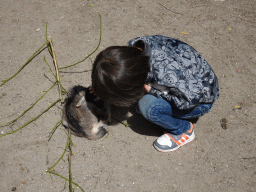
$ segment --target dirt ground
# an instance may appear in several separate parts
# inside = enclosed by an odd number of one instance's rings
[[[107,127],[109,134],[108,138],[92,141],[72,136],[73,145],[72,168],[73,181],[87,191],[99,192],[126,191],[141,192],[152,191],[195,192],[199,191],[216,192],[251,192],[256,191],[256,85],[256,4],[254,0],[183,0],[179,1],[129,0],[27,0],[0,0],[0,59],[0,80],[8,79],[20,68],[45,41],[45,27],[48,22],[48,36],[52,37],[59,68],[81,61],[97,47],[100,35],[100,21],[97,11],[102,16],[102,41],[97,51],[88,59],[74,67],[61,70],[60,75],[63,86],[67,89],[74,85],[91,85],[90,75],[93,61],[98,53],[105,48],[112,45],[126,45],[127,41],[138,36],[159,34],[179,39],[193,46],[210,64],[218,77],[220,88],[220,97],[212,108],[211,112],[200,118],[194,126],[196,137],[194,141],[173,152],[167,153],[160,153],[153,148],[152,143],[161,133],[157,127],[143,119],[143,117],[130,110],[126,122],[132,126],[127,127],[119,123]],[[48,135],[61,117],[61,104],[59,103],[38,119],[14,134],[0,137],[0,191],[36,192],[55,191],[69,191],[67,182],[65,189],[65,180],[55,175],[50,176],[45,171],[59,159],[66,145],[67,135],[61,125],[48,142]],[[36,57],[13,79],[0,88],[0,124],[11,121],[29,107],[51,86],[54,79],[44,61],[44,56],[53,69],[53,63],[46,48]],[[16,129],[37,116],[58,98],[58,89],[56,85],[49,93],[21,118],[10,126],[0,127],[1,136]],[[59,164],[54,167],[55,172],[67,178],[69,168],[66,153]],[[227,121],[226,125],[220,122],[224,117]],[[75,191],[82,191],[74,185]],[[116,110],[117,115],[123,111]]]

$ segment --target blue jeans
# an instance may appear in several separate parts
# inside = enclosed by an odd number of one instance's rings
[[[190,128],[190,122],[187,120],[190,119],[198,118],[200,117],[211,110],[213,103],[209,104],[202,104],[191,109],[187,110],[180,110],[175,107],[165,100],[161,98],[158,98],[152,95],[148,94],[143,97],[143,98],[139,100],[138,105],[140,111],[143,116],[148,120],[164,128],[166,132],[176,135],[179,135],[189,130]]]

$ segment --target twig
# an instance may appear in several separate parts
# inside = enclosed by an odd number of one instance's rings
[[[60,120],[55,126],[50,133],[48,137],[49,137],[48,142],[50,140],[57,127],[62,123],[62,120]]]
[[[59,73],[71,73],[69,74],[76,73],[83,73],[93,71],[91,70],[85,70],[83,71],[59,71]]]
[[[37,53],[41,51],[41,49],[48,43],[46,42],[35,52],[34,53],[28,60],[25,64],[23,64],[21,68],[12,76],[6,80],[2,80],[3,82],[4,83],[0,84],[0,88],[2,86],[13,78],[27,65],[34,57]]]
[[[57,77],[56,76],[53,72],[51,68],[45,58],[44,56],[44,60],[48,67],[50,71],[57,81],[58,81]]]
[[[48,37],[47,34],[47,25],[48,23],[46,21],[46,25],[45,34],[46,42],[48,42],[47,46],[48,44],[49,44],[48,38],[46,37]],[[52,50],[51,52],[50,46],[48,46],[47,47],[49,52],[52,57],[53,57]]]
[[[49,23],[46,22],[45,34],[46,42],[48,41],[47,34],[47,24]]]
[[[59,91],[59,96],[62,102],[62,88],[60,84],[60,79],[58,69],[58,65],[56,59],[56,57],[53,45],[51,38],[50,36],[48,39],[48,40],[50,44],[50,46],[52,53],[53,59],[55,66],[56,72],[56,76],[58,81]]]
[[[109,133],[108,131],[106,135],[103,140],[104,141],[107,137],[108,139]]]
[[[69,128],[68,133],[68,137],[69,143],[68,141],[69,145],[68,144],[69,152],[68,158],[69,164],[69,191],[72,192],[73,191],[72,186],[72,179],[71,164],[71,153],[72,155],[71,145],[72,141],[71,143],[71,133]]]
[[[53,169],[53,167],[55,167],[63,157],[66,152],[66,151],[68,147],[69,142],[69,138],[67,138],[66,146],[65,147],[64,151],[61,156],[58,160],[52,167],[48,168],[47,172],[48,172],[52,171],[50,170]]]
[[[112,116],[112,120],[113,119],[118,122],[126,126],[127,127],[131,127],[131,125],[126,123],[122,121],[120,122],[116,117]]]
[[[92,52],[85,58],[83,60],[71,65],[64,67],[58,69],[65,69],[76,65],[84,61],[89,57],[95,52],[96,52],[100,45],[102,36],[102,26],[101,15],[97,12],[100,18],[100,36],[98,45],[94,51]]]
[[[174,12],[172,13],[183,15],[182,13],[176,12],[172,10],[171,10],[159,3],[157,3],[169,11]]]
[[[124,122],[119,122],[122,124],[126,126],[127,127],[131,127],[131,125]]]
[[[61,90],[63,94],[66,94],[67,92],[65,88],[64,88],[59,80],[53,72],[51,68],[45,58],[44,59],[45,63],[47,64],[50,70],[50,71],[55,78],[57,82],[58,82],[61,87]]]
[[[37,102],[43,98],[54,86],[56,83],[56,82],[41,96],[34,104],[30,105],[32,106],[27,109],[19,116],[13,120],[7,123],[3,124],[0,125],[0,127],[3,126],[7,125],[14,122],[22,116],[28,111],[35,106]]]
[[[59,99],[58,99],[53,103],[45,110],[39,115],[31,120],[25,124],[23,125],[19,128],[11,132],[1,135],[0,136],[1,137],[11,134],[12,134],[18,131],[26,126],[37,119],[46,112],[57,103],[61,100]]]
[[[64,179],[64,180],[68,181],[70,180],[56,173],[51,171],[46,171],[48,172],[58,176]],[[84,192],[84,191],[79,185],[72,181],[72,183],[82,190]]]
[[[55,83],[47,76],[44,72],[44,75],[50,82]]]
[[[251,157],[247,158],[241,158],[245,160],[250,159],[256,159],[256,157]]]

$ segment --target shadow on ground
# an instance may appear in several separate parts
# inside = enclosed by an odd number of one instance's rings
[[[142,135],[151,136],[157,136],[157,137],[161,136],[164,132],[164,131],[161,127],[154,124],[147,120],[140,114],[136,112],[136,108],[137,107],[133,106],[129,108],[123,108],[112,106],[112,116],[113,116],[115,120],[112,124],[113,125],[117,124],[121,122],[126,121],[129,126],[134,132]],[[192,122],[194,124],[198,121],[198,117],[197,119],[193,119],[189,121]],[[132,114],[128,116],[128,113]]]

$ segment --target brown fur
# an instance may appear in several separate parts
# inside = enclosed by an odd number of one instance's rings
[[[89,89],[81,86],[74,86],[69,92],[69,97],[66,102],[63,108],[63,113],[62,118],[63,124],[66,128],[71,130],[72,134],[73,134],[80,137],[85,137],[91,140],[99,139],[100,138],[104,136],[107,132],[105,128],[103,128],[103,124],[101,120],[101,116],[102,117],[104,113],[103,109],[99,108],[91,102],[87,101],[86,97],[89,93],[88,94]]]

